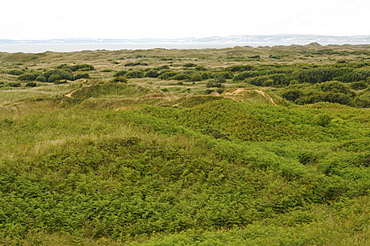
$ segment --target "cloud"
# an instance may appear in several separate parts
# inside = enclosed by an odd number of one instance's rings
[[[199,0],[177,1],[163,0],[151,1],[147,0],[125,1],[104,0],[106,1],[66,0],[57,2],[42,0],[13,0],[5,2],[6,10],[0,16],[0,38],[27,38],[34,39],[57,38],[133,38],[156,37],[191,37],[260,34],[316,34],[341,35],[370,34],[368,26],[369,18],[367,12],[370,7],[370,0],[309,0],[303,1],[283,0],[279,1],[267,0],[252,1],[230,0],[224,2]]]

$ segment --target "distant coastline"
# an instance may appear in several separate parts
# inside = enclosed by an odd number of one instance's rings
[[[365,44],[370,44],[370,35],[354,36],[334,36],[312,35],[237,35],[222,37],[216,36],[200,38],[180,38],[176,39],[156,38],[130,39],[88,39],[84,38],[68,39],[25,40],[0,39],[0,52],[7,52],[12,53],[16,52],[39,53],[47,51],[62,52],[68,52],[88,50],[96,50],[145,49],[161,48],[168,49],[193,49],[216,48],[225,48],[237,46],[249,46],[256,47],[260,46],[293,45],[304,45],[315,42],[322,45]]]

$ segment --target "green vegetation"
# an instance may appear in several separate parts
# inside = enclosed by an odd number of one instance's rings
[[[18,54],[0,53],[0,195],[0,245],[339,245],[370,245],[370,127],[370,89],[370,46],[325,46],[309,45],[302,46],[191,50],[89,51],[68,53]],[[125,64],[111,62],[125,59]]]

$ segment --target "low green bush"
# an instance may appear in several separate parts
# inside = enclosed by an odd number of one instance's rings
[[[148,64],[143,62],[129,62],[124,65],[125,66],[140,66],[138,65],[143,66],[148,66]]]
[[[249,71],[253,69],[254,67],[250,65],[232,65],[234,66],[226,67],[228,68],[224,69],[232,72],[236,72]]]
[[[34,82],[29,82],[24,86],[29,87],[35,87],[38,85]]]
[[[73,79],[75,80],[83,78],[88,78],[86,79],[90,78],[90,77],[88,73],[78,73],[74,75]]]
[[[113,78],[110,82],[115,83],[127,83],[128,81],[127,77],[125,76],[117,76]]]
[[[78,70],[79,71],[88,71],[95,70],[94,66],[87,64],[82,64],[72,65],[72,66],[65,64],[61,64],[63,65],[60,65],[56,68],[59,69],[69,70],[73,71],[73,72]]]
[[[159,72],[153,69],[150,70],[149,70],[145,73],[145,77],[156,78],[159,76]]]
[[[158,79],[166,80],[170,80],[171,79],[178,74],[176,73],[178,72],[168,71],[167,72],[161,73],[158,77]]]
[[[21,75],[25,73],[24,71],[20,70],[10,70],[8,71],[4,71],[8,74],[13,75]]]
[[[144,78],[145,76],[144,72],[142,71],[128,71],[126,75],[127,78]]]
[[[9,85],[7,86],[12,87],[21,87],[21,83],[15,82],[11,82],[7,84]]]
[[[112,76],[115,77],[124,76],[129,72],[125,70],[122,70],[117,72]]]
[[[35,78],[37,78],[39,74],[37,73],[25,73],[21,75],[18,78],[18,80],[25,81],[33,81],[37,79]]]

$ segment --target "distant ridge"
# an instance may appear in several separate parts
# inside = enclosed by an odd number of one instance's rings
[[[370,35],[346,36],[336,36],[314,35],[291,35],[286,34],[282,35],[235,35],[222,37],[220,36],[215,36],[199,38],[190,37],[186,38],[152,38],[130,39],[100,39],[78,38],[54,39],[30,40],[25,40],[0,39],[0,44],[80,44],[89,43],[93,44],[104,43],[181,43],[244,43],[256,43],[261,42],[292,43],[290,44],[299,43],[311,43],[313,42],[331,44],[370,44]]]

